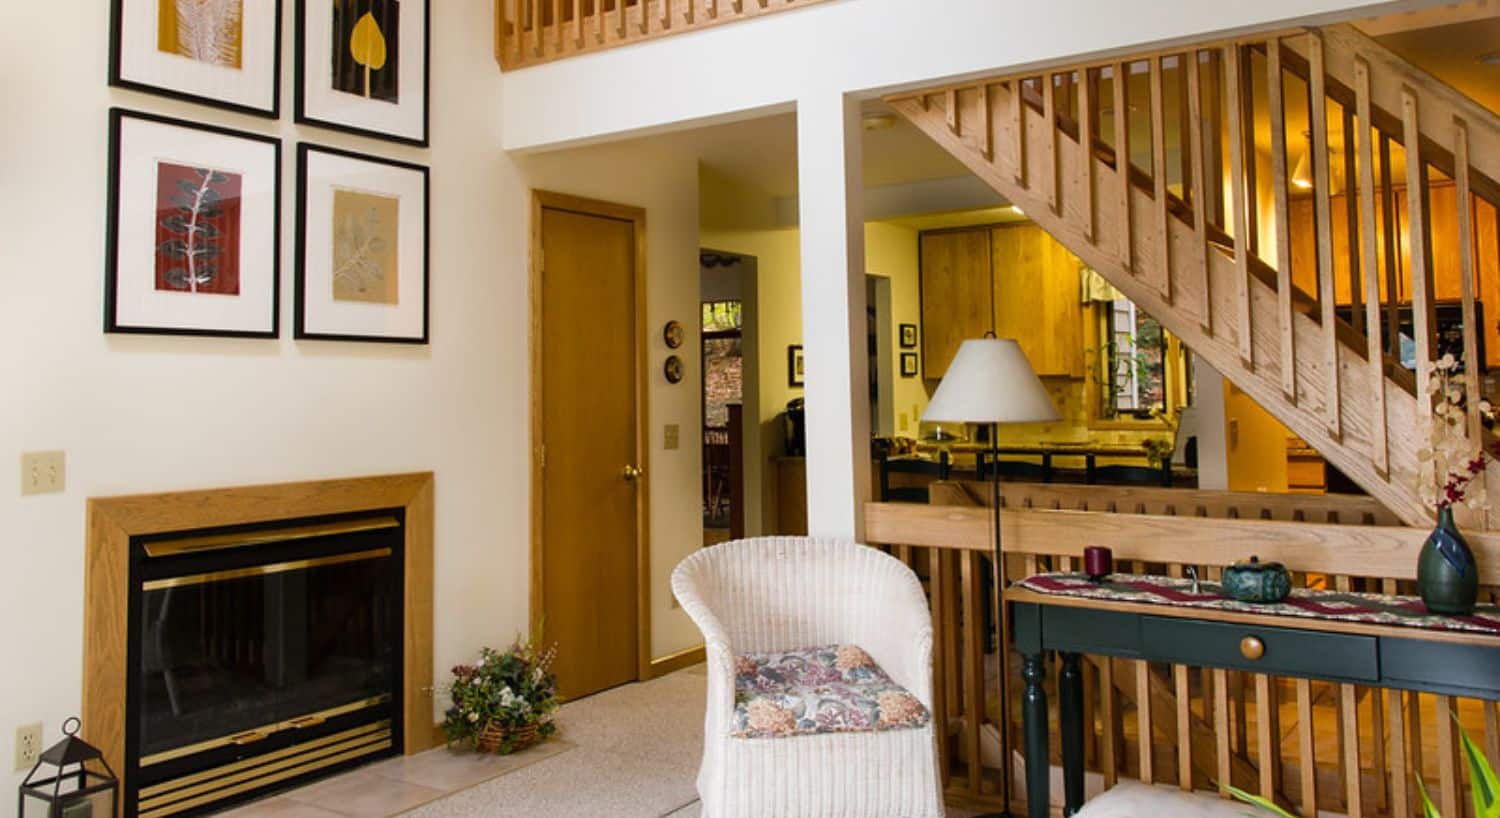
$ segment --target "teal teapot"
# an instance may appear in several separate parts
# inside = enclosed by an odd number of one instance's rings
[[[1255,556],[1251,556],[1247,562],[1240,562],[1224,570],[1222,581],[1223,592],[1230,598],[1240,601],[1254,603],[1274,603],[1282,601],[1291,593],[1290,573],[1281,562],[1262,562]]]

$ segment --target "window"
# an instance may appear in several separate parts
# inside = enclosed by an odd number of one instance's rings
[[[1159,323],[1127,299],[1120,298],[1106,303],[1101,311],[1104,325],[1101,330],[1107,340],[1103,364],[1103,379],[1108,388],[1103,391],[1105,417],[1128,415],[1144,418],[1166,410],[1169,356],[1166,334]]]

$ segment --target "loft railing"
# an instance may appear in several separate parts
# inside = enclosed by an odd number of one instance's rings
[[[504,70],[511,70],[564,58],[779,12],[813,5],[825,0],[496,0],[496,58]]]
[[[1492,758],[1500,757],[1500,713],[1495,702],[1177,665],[1086,657],[1084,677],[1085,756],[1090,779],[1106,787],[1127,778],[1211,792],[1224,782],[1268,796],[1303,816],[1322,810],[1357,816],[1420,816],[1414,776],[1419,776],[1445,815],[1461,815],[1468,796],[1452,712]],[[1261,557],[1286,562],[1297,583],[1388,593],[1410,593],[1423,529],[1360,523],[1391,518],[1367,499],[1299,496],[1294,504],[1275,496],[1162,489],[1100,489],[1075,497],[1050,486],[1006,484],[1002,527],[1006,554],[1002,586],[1042,571],[1079,569],[1084,545],[1106,544],[1129,570],[1182,576],[1189,565],[1211,580],[1253,548]],[[866,538],[912,566],[928,591],[935,627],[934,707],[943,779],[951,802],[999,808],[1006,775],[1013,814],[1025,814],[1016,750],[1021,746],[1019,659],[1002,642],[1003,664],[988,650],[984,608],[999,596],[984,575],[993,537],[991,511],[978,507],[871,503],[865,509]],[[1486,565],[1500,565],[1500,535],[1474,534],[1469,538]],[[1010,760],[1002,759],[998,701],[1008,698]],[[1494,599],[1500,575],[1489,569],[1481,579],[1483,599]],[[934,496],[962,501],[970,493],[959,489]]]

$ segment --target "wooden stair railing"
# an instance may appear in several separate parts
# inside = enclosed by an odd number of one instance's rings
[[[674,34],[689,32],[781,11],[814,5],[825,0],[495,0],[495,56],[503,70],[516,69]]]
[[[1345,25],[1204,44],[897,95],[891,105],[949,151],[1408,524],[1430,525],[1431,512],[1418,496],[1419,451],[1428,445],[1434,411],[1424,385],[1444,350],[1478,362],[1481,332],[1476,313],[1481,278],[1500,290],[1500,118]],[[1459,338],[1438,338],[1435,316],[1438,275],[1447,271],[1464,317]],[[1479,378],[1467,382],[1465,430],[1476,442],[1482,435]],[[1438,232],[1433,213],[1441,206],[1451,224]],[[1293,158],[1306,152],[1309,172],[1299,177]],[[1411,339],[1403,350],[1401,323],[1409,312]],[[1400,365],[1404,353],[1415,357],[1414,374]],[[1295,123],[1309,122],[1305,144]]]

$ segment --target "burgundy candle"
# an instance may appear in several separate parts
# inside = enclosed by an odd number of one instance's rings
[[[1084,562],[1085,572],[1093,582],[1100,582],[1112,572],[1112,553],[1110,548],[1101,546],[1089,546],[1084,549]]]

